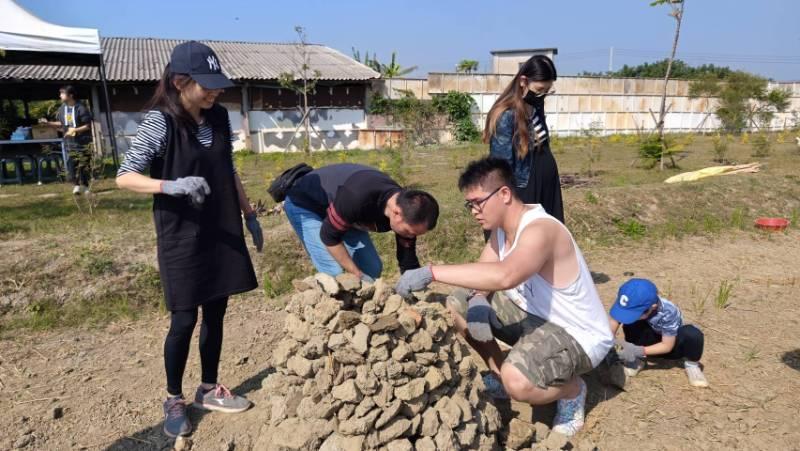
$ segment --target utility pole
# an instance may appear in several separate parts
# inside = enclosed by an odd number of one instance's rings
[[[610,47],[609,56],[609,62],[608,71],[609,73],[613,72],[613,50],[614,50],[613,46]]]

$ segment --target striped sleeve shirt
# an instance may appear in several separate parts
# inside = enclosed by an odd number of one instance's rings
[[[549,137],[547,128],[544,119],[544,115],[543,111],[536,110],[532,116],[531,121],[530,128],[531,133],[535,135],[538,140],[533,142],[542,142],[546,141]]]
[[[162,113],[152,109],[146,113],[142,122],[137,129],[137,133],[132,142],[131,146],[126,153],[116,176],[131,172],[142,174],[146,173],[155,159],[164,156],[166,152],[167,136],[167,124]],[[210,147],[213,141],[213,130],[211,126],[205,123],[198,126],[196,138],[205,147]],[[228,124],[232,143],[234,139],[229,118]],[[235,174],[236,169],[232,162]]]

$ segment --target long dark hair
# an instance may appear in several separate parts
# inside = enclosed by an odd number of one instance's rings
[[[185,74],[171,73],[169,64],[168,63],[163,72],[154,94],[145,107],[148,110],[158,110],[171,116],[183,132],[195,132],[198,126],[197,122],[184,107],[180,98],[180,90],[174,85],[178,84],[183,90],[192,83],[196,83],[189,75]],[[221,125],[214,123],[208,123],[215,129]],[[210,118],[206,116],[207,121]]]
[[[508,108],[514,111],[515,129],[512,140],[515,144],[518,158],[523,159],[528,153],[530,146],[530,136],[527,129],[527,105],[523,99],[524,90],[520,85],[520,79],[523,75],[530,81],[555,81],[557,77],[557,72],[553,62],[550,58],[544,55],[535,55],[521,65],[518,72],[493,105],[488,114],[483,136],[483,141],[488,144],[495,133],[498,119]],[[541,144],[538,136],[534,136],[535,144],[538,150]]]

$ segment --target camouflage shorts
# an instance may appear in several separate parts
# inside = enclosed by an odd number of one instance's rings
[[[518,307],[502,293],[495,293],[491,301],[498,320],[503,325],[499,329],[492,327],[494,337],[513,347],[505,359],[522,372],[533,384],[544,389],[550,386],[562,385],[576,376],[592,371],[591,361],[578,342],[560,326],[524,311]],[[467,290],[456,290],[448,299],[448,303],[461,317],[466,318],[467,302]]]

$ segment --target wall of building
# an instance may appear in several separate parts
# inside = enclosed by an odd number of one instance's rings
[[[250,128],[253,150],[260,152],[285,151],[296,151],[302,149],[305,136],[301,112],[296,109],[285,109],[283,110],[250,111]],[[310,122],[313,127],[311,131],[310,147],[315,150],[338,150],[359,148],[359,129],[366,128],[366,113],[364,109],[346,108],[320,108],[311,111]]]
[[[559,77],[554,86],[556,93],[548,97],[546,103],[547,122],[554,134],[569,135],[578,134],[593,123],[600,126],[606,134],[635,132],[639,128],[652,128],[654,124],[653,115],[660,107],[660,98],[663,88],[663,81],[654,79],[596,78],[588,77]],[[419,91],[428,94],[425,98],[450,91],[457,91],[471,94],[477,105],[473,115],[474,120],[480,128],[485,123],[486,115],[500,93],[513,79],[513,75],[491,74],[473,74],[431,73],[426,83],[419,87]],[[719,119],[712,113],[716,105],[716,99],[691,99],[688,95],[690,82],[685,80],[671,80],[667,87],[667,105],[669,113],[664,121],[668,132],[710,131],[719,128]],[[790,105],[786,112],[776,114],[769,127],[776,130],[794,126],[800,115],[800,83],[771,83],[770,88],[776,87],[790,91],[791,95]]]
[[[554,54],[551,50],[546,52],[519,52],[495,54],[492,55],[492,72],[495,74],[516,74],[520,65],[535,55],[545,55],[552,59],[554,58]]]
[[[295,94],[285,90],[279,95],[276,88],[249,88],[251,110],[247,114],[249,125],[248,130],[244,130],[246,121],[242,109],[242,91],[238,87],[226,91],[218,100],[228,110],[234,137],[234,150],[249,148],[257,152],[290,151],[300,150],[305,136],[300,109],[288,107],[297,101]],[[366,86],[352,86],[320,87],[318,95],[314,99],[315,103],[329,105],[333,103],[344,107],[319,107],[310,114],[312,129],[310,144],[313,150],[324,150],[364,148],[363,143],[359,143],[359,130],[366,128],[365,94]],[[121,156],[130,146],[140,123],[144,116],[144,108],[155,88],[149,85],[118,85],[111,89],[112,105],[117,144]],[[283,108],[269,108],[278,102],[282,104]],[[104,131],[107,137],[107,127],[103,124]],[[378,138],[378,145],[384,141]]]

